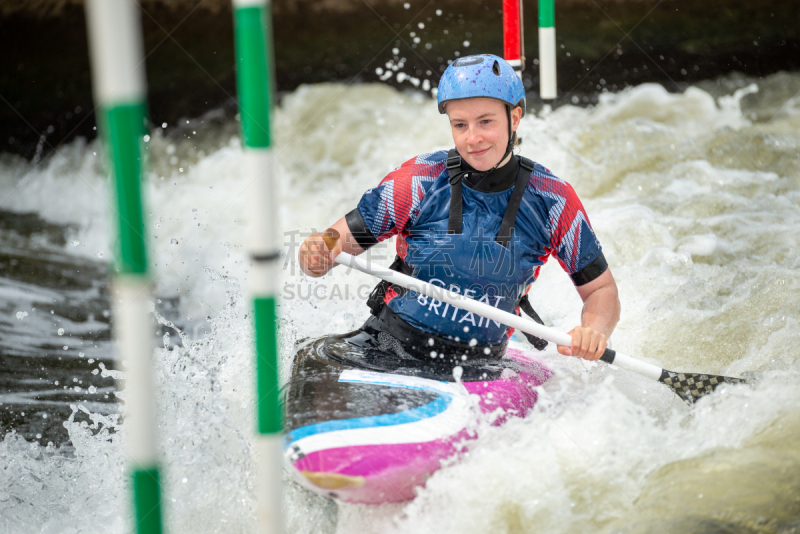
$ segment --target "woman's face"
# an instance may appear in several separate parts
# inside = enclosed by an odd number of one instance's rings
[[[508,133],[508,122],[505,104],[493,99],[481,98],[472,98],[451,101],[446,104],[446,109],[450,122],[455,145],[461,157],[475,169],[479,171],[487,171],[496,165],[500,160],[505,152],[509,140]],[[512,131],[516,131],[519,125],[522,109],[516,106],[511,113],[511,123]]]

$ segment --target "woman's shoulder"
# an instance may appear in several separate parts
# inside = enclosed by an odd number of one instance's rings
[[[527,193],[548,198],[556,201],[560,198],[570,201],[578,200],[576,193],[569,183],[555,175],[550,169],[539,163],[531,160],[526,160],[532,168]]]
[[[435,152],[430,152],[416,156],[404,162],[384,177],[380,184],[382,185],[388,182],[392,182],[397,185],[403,184],[421,186],[424,190],[433,185],[433,183],[447,168],[446,162],[447,158],[447,150],[439,150]]]
[[[400,173],[404,175],[409,175],[409,173],[421,173],[427,176],[437,176],[443,172],[447,167],[445,162],[447,161],[447,150],[438,150],[435,152],[429,152],[425,154],[421,154],[403,162],[400,166],[393,170],[389,175]]]

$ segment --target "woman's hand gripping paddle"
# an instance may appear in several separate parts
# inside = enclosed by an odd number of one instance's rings
[[[451,305],[547,340],[561,346],[571,346],[571,336],[522,317],[500,310],[489,305],[381,266],[374,267],[368,263],[349,254],[342,252],[335,257],[334,261]],[[722,383],[738,384],[746,382],[742,379],[699,373],[679,373],[667,370],[606,348],[604,355],[600,359],[608,363],[658,381],[668,386],[677,394],[688,403],[696,402],[699,398],[711,392]],[[329,250],[333,250],[336,244],[336,237],[326,235],[324,239]]]

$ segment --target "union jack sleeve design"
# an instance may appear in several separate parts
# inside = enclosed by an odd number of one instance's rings
[[[421,203],[435,179],[446,170],[445,160],[447,154],[444,150],[415,157],[407,161],[387,175],[378,186],[365,192],[358,205],[358,210],[367,226],[378,241],[382,241],[402,232],[414,224],[418,216]]]
[[[528,185],[537,190],[544,200],[548,208],[546,230],[550,237],[549,252],[556,257],[564,269],[570,274],[578,272],[590,263],[601,251],[600,245],[591,227],[590,221],[580,200],[571,185],[555,176],[547,169],[537,164]]]

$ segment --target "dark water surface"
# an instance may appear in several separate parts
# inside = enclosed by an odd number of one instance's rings
[[[103,369],[114,369],[114,348],[110,341],[107,263],[65,254],[67,228],[47,222],[34,213],[0,212],[0,373],[0,431],[3,435],[12,429],[28,440],[38,440],[42,445],[51,442],[57,446],[67,442],[67,433],[62,424],[73,411],[70,405],[79,402],[99,413],[117,413],[113,379]],[[77,421],[85,416],[78,414]]]

